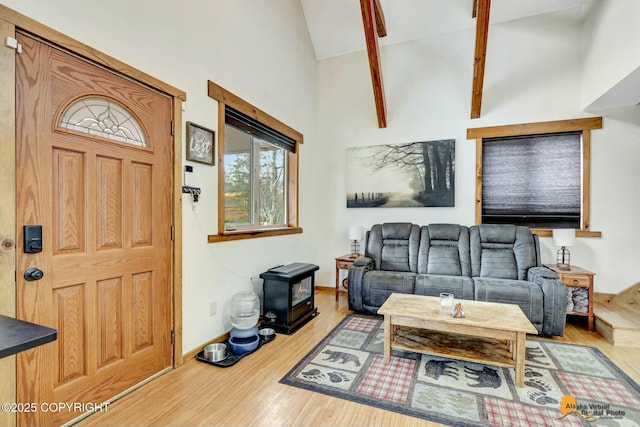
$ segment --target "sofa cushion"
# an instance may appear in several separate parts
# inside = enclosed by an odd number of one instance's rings
[[[536,265],[536,247],[533,235],[529,228],[520,226],[482,224],[470,227],[470,245],[471,271],[472,277],[488,277],[492,278],[526,280],[528,269]]]
[[[363,277],[362,294],[363,305],[380,307],[392,293],[398,293],[413,294],[415,290],[415,282],[416,274],[409,272],[375,271],[370,271]]]
[[[480,258],[480,268],[479,277],[485,277],[503,279],[518,279],[517,270],[517,263],[511,245],[499,244],[485,244],[483,246]]]
[[[374,225],[369,232],[364,254],[375,261],[376,270],[396,271],[401,272],[416,272],[420,234],[420,228],[416,225],[409,223],[386,223]]]
[[[475,277],[477,278],[473,278],[474,284],[474,299],[478,301],[517,304],[529,319],[539,330],[542,324],[544,312],[543,309],[543,300],[544,298],[542,290],[537,284],[526,281]]]
[[[421,227],[420,242],[418,257],[418,274],[429,274],[471,277],[469,249],[469,236],[467,227],[456,224],[432,224],[430,225]]]
[[[456,299],[474,300],[474,282],[470,277],[458,276],[436,275],[430,274],[420,274],[416,277],[415,294],[430,296],[439,296],[440,293],[452,293]]]

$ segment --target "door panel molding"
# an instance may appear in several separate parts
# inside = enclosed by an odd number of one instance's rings
[[[19,232],[22,224],[41,224],[43,228],[43,249],[41,253],[17,254],[18,271],[37,266],[44,270],[44,277],[35,283],[17,277],[17,317],[58,329],[58,341],[18,355],[17,398],[25,402],[75,402],[74,396],[94,396],[97,401],[104,401],[172,364],[171,276],[171,249],[172,201],[170,192],[172,167],[171,98],[122,77],[24,34],[17,37],[24,51],[17,59],[17,171],[17,221]],[[135,155],[143,161],[131,161],[135,150],[112,141],[97,140],[89,135],[56,134],[53,119],[60,106],[83,94],[98,95],[110,92],[116,100],[133,111],[149,131],[150,150]],[[121,307],[122,335],[113,340],[124,343],[121,363],[100,366],[100,343],[106,345],[104,338],[119,328],[99,329],[98,313],[106,302],[99,298],[98,282],[123,275],[124,290]],[[74,414],[68,411],[53,412],[18,413],[18,423],[28,425],[56,425],[70,421]],[[77,151],[61,151],[66,141],[81,142]],[[50,360],[57,361],[49,370],[41,370]],[[148,243],[133,247],[133,241]],[[64,250],[53,250],[56,242]],[[35,374],[40,375],[33,387]]]
[[[172,118],[174,123],[172,191],[172,230],[167,230],[173,237],[171,270],[172,286],[173,329],[175,333],[175,342],[173,354],[173,367],[183,364],[182,343],[182,239],[181,235],[182,223],[181,209],[182,205],[181,183],[182,173],[182,102],[186,100],[186,93],[122,62],[44,25],[3,5],[0,5],[0,34],[3,41],[7,36],[15,37],[16,31],[24,32],[67,50],[73,55],[92,61],[98,66],[120,73],[125,77],[169,95],[172,100]],[[15,52],[9,49],[0,49],[0,98],[5,106],[0,111],[0,176],[5,190],[15,188],[15,110],[13,109],[15,96]],[[17,239],[15,214],[16,208],[16,191],[1,191],[0,196],[0,241],[2,254],[0,263],[0,313],[15,317],[15,267],[16,252],[15,243]],[[16,356],[0,359],[0,396],[4,402],[16,402]],[[0,413],[0,425],[16,426],[16,414]],[[32,388],[38,381],[38,372],[34,372]],[[95,236],[87,236],[88,240]]]
[[[172,265],[173,289],[174,330],[175,334],[174,367],[183,365],[182,338],[182,196],[181,190],[183,141],[182,103],[188,99],[185,92],[123,62],[116,59],[12,9],[0,4],[1,28],[4,40],[7,36],[15,37],[16,31],[25,31],[36,37],[66,49],[70,53],[95,62],[97,66],[116,71],[126,77],[159,91],[163,92],[172,97],[174,133],[173,156],[174,160],[173,175],[173,261]],[[11,108],[2,109],[4,119],[2,123],[0,139],[0,153],[7,154],[2,156],[3,166],[2,170],[9,180],[4,182],[15,182],[15,125],[14,121],[15,111]],[[15,52],[3,48],[0,58],[0,90],[2,99],[15,100]],[[2,216],[4,220],[11,222],[10,234],[15,234],[15,219],[10,221],[15,211],[15,194],[7,194],[6,210],[12,215]],[[15,301],[15,294],[12,290],[12,295],[5,301]],[[10,268],[15,269],[15,255]],[[10,310],[15,314],[15,307],[11,304]],[[13,271],[9,274],[13,281]]]

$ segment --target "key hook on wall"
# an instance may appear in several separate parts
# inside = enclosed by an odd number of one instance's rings
[[[191,194],[193,203],[197,203],[199,199],[201,192],[201,188],[185,185],[182,188],[182,193],[187,193]],[[190,165],[187,165],[183,174],[183,181],[186,185],[187,181],[187,173],[192,173],[194,168]]]
[[[182,188],[182,193],[187,193],[191,194],[194,203],[198,202],[200,194],[201,194],[201,188],[198,187],[184,186]]]

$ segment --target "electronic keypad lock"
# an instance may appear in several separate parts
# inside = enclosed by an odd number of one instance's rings
[[[26,225],[23,227],[24,235],[24,253],[40,253],[42,250],[42,225]]]

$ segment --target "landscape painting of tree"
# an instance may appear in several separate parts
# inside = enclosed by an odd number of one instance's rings
[[[347,184],[347,208],[384,207],[453,207],[455,203],[455,139],[444,140],[347,148]]]

